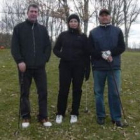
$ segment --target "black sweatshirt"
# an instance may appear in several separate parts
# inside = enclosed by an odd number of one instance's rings
[[[68,30],[70,31],[65,31],[60,34],[57,40],[53,50],[54,54],[58,57],[61,58],[61,61],[67,61],[72,62],[81,63],[85,64],[84,63],[86,60],[87,55],[88,57],[88,53],[87,36],[84,34],[80,34],[75,30]]]
[[[60,34],[57,40],[53,50],[54,54],[58,57],[61,58],[61,62],[73,63],[77,65],[81,65],[85,66],[85,76],[86,80],[88,80],[90,73],[90,54],[89,56],[90,49],[88,47],[87,41],[87,37],[86,35],[82,33],[80,34],[77,30],[71,29],[67,30],[69,31],[65,31]]]
[[[25,20],[27,21],[21,23],[16,26],[15,27],[13,33],[11,47],[11,52],[17,64],[21,62],[25,62],[28,69],[29,68],[33,68],[45,66],[45,63],[49,60],[51,52],[51,44],[49,38],[48,33],[45,27],[37,23],[37,22],[33,24],[29,20]]]

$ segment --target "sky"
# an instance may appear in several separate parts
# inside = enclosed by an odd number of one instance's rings
[[[133,43],[134,42],[139,43],[140,45],[140,14],[139,16],[136,23],[133,24],[130,30],[129,38],[129,42]]]
[[[139,15],[136,21],[137,22],[133,24],[130,30],[129,39],[129,44],[132,43],[132,44],[135,43],[140,44],[140,15]],[[138,4],[140,5],[140,0],[138,0]]]

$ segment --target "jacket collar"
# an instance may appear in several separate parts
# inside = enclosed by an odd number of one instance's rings
[[[111,25],[111,23],[107,23],[109,24],[100,24],[101,27],[107,27]]]
[[[78,29],[74,29],[69,27],[68,31],[73,34],[79,34],[79,30]]]
[[[32,22],[28,19],[26,19],[26,22],[32,26],[33,24],[36,25],[37,25],[37,19],[34,23]]]

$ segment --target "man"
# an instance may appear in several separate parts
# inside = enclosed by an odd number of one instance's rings
[[[31,119],[30,112],[29,91],[31,85],[32,79],[33,77],[37,88],[38,98],[39,110],[38,119],[45,127],[53,125],[48,121],[47,114],[47,84],[45,66],[46,62],[48,62],[50,57],[51,49],[51,44],[49,38],[48,33],[45,27],[39,24],[37,21],[39,10],[38,6],[36,4],[32,4],[28,6],[27,16],[27,20],[15,26],[13,33],[11,49],[11,52],[17,64],[19,73],[19,80],[22,81],[20,85],[23,84],[21,88],[20,111],[22,119],[22,126],[23,128],[27,128],[30,124],[30,117]]]
[[[103,95],[106,79],[108,83],[108,96],[109,106],[112,122],[112,123],[116,124],[116,126],[122,127],[123,125],[121,121],[121,108],[119,99],[118,94],[116,90],[114,81],[113,76],[114,75],[119,90],[120,92],[120,73],[121,75],[120,67],[120,63],[121,59],[120,56],[125,50],[125,45],[124,41],[123,34],[120,28],[111,25],[111,18],[109,10],[105,9],[102,9],[99,13],[99,19],[100,25],[91,31],[89,37],[89,43],[92,48],[92,61],[94,81],[94,91],[95,95],[96,107],[97,123],[101,125],[105,123],[105,116],[106,118],[104,103],[104,99]],[[113,72],[114,74],[112,74],[112,70]]]

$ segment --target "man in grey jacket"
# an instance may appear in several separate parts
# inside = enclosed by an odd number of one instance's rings
[[[31,85],[32,79],[33,77],[37,88],[38,98],[39,110],[38,119],[45,127],[53,125],[48,121],[47,114],[47,83],[45,67],[46,62],[48,62],[50,57],[51,51],[51,44],[49,38],[48,33],[45,27],[41,25],[37,22],[38,12],[39,14],[39,9],[38,5],[34,4],[30,4],[28,8],[27,14],[28,18],[23,22],[15,26],[13,33],[11,47],[11,52],[15,61],[17,64],[19,73],[19,77],[20,83],[22,82],[24,83],[21,88],[20,112],[21,113],[22,121],[22,126],[23,128],[27,128],[30,124],[30,117],[31,119],[30,112],[29,91]]]
[[[116,92],[115,85],[112,73],[113,70],[118,89],[120,90],[120,80],[121,72],[120,67],[121,59],[120,55],[125,51],[125,45],[124,41],[123,34],[120,28],[111,25],[111,18],[109,10],[105,9],[102,9],[99,13],[99,19],[100,25],[92,30],[91,31],[89,37],[89,45],[91,46],[92,50],[92,61],[94,81],[94,91],[95,95],[96,107],[97,123],[101,125],[105,123],[105,116],[106,118],[104,103],[104,98],[103,96],[106,79],[108,83],[108,96],[109,106],[112,122],[118,126],[122,127],[123,125],[121,121],[121,109],[120,102],[118,97],[118,93]]]

